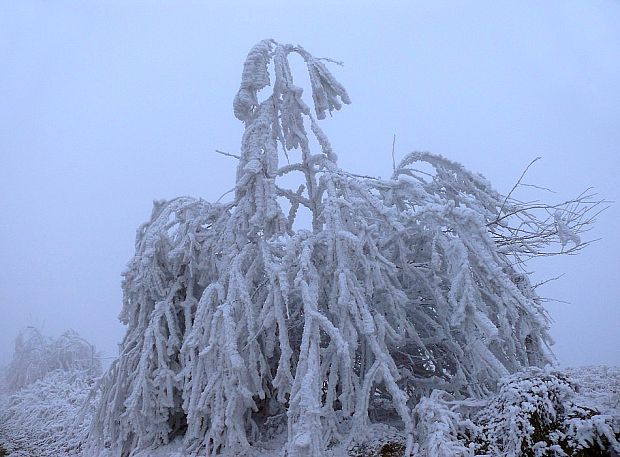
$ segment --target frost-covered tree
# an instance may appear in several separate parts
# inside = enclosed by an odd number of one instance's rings
[[[252,48],[244,65],[240,88],[234,100],[234,115],[245,124],[238,162],[234,198],[227,204],[186,197],[155,203],[151,219],[138,230],[135,255],[124,275],[121,321],[128,326],[119,356],[102,381],[102,402],[91,427],[90,446],[95,454],[107,448],[116,456],[158,446],[182,435],[188,452],[204,455],[250,455],[281,432],[287,456],[321,456],[329,446],[349,446],[378,424],[389,424],[400,432],[407,456],[413,448],[414,429],[413,406],[435,388],[457,396],[482,397],[494,389],[499,378],[529,366],[542,366],[553,359],[549,351],[548,319],[537,294],[519,265],[530,256],[553,252],[554,243],[571,252],[583,245],[577,235],[590,220],[592,206],[585,196],[558,206],[523,203],[497,193],[484,178],[438,155],[416,152],[405,157],[389,180],[354,175],[338,168],[337,157],[318,122],[351,100],[326,66],[328,60],[315,58],[302,48],[266,40]],[[312,107],[305,103],[288,61],[293,53],[301,57],[311,81]],[[310,216],[305,229],[300,209]],[[299,178],[298,188],[285,185]]]
[[[11,391],[15,391],[38,380],[42,379],[47,375],[55,370],[68,371],[83,371],[93,376],[101,375],[101,365],[95,347],[73,330],[67,330],[55,339],[45,335],[38,329],[34,327],[27,327],[20,332],[15,341],[15,347],[13,357],[6,371],[6,386]]]

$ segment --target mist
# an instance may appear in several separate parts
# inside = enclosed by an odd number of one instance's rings
[[[0,250],[4,267],[0,280],[0,366],[9,361],[14,337],[22,327],[34,324],[53,336],[71,327],[94,343],[105,357],[114,357],[125,330],[117,318],[122,305],[121,274],[133,253],[136,228],[149,218],[153,200],[189,195],[215,201],[234,186],[235,160],[215,153],[215,149],[236,153],[243,127],[232,115],[232,100],[239,83],[242,62],[251,46],[265,37],[303,45],[314,54],[345,62],[333,70],[348,90],[353,102],[322,124],[343,167],[354,172],[388,177],[392,169],[392,137],[396,134],[395,157],[425,149],[443,155],[485,175],[501,193],[508,193],[532,158],[541,157],[524,180],[556,191],[528,190],[522,194],[560,202],[592,186],[602,199],[619,200],[617,181],[620,170],[620,2],[606,1],[494,2],[383,2],[327,3],[165,2],[133,3],[5,2],[0,5],[0,177]],[[617,330],[620,325],[619,243],[620,213],[617,203],[601,214],[587,239],[600,239],[576,256],[547,258],[529,265],[535,282],[565,274],[540,288],[553,318],[554,350],[561,365],[620,364]]]

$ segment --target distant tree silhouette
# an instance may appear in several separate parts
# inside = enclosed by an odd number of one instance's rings
[[[46,375],[55,370],[70,371],[75,370],[86,371],[95,376],[101,374],[101,365],[94,346],[84,339],[75,330],[68,330],[55,339],[42,334],[40,330],[34,327],[27,327],[19,333],[15,341],[15,348],[13,357],[6,371],[6,385],[10,391],[15,391],[38,380],[43,379]]]

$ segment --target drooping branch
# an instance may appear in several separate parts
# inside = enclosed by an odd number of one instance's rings
[[[483,397],[494,389],[499,378],[528,366],[542,366],[551,361],[547,315],[526,275],[518,271],[510,257],[525,257],[557,241],[570,249],[597,214],[588,194],[558,207],[520,202],[497,193],[486,179],[443,157],[427,153],[410,153],[395,169],[392,178],[385,180],[339,170],[336,155],[317,121],[351,100],[324,64],[301,47],[264,40],[249,52],[233,107],[235,115],[245,126],[238,158],[237,171],[232,202],[214,204],[187,197],[156,203],[150,221],[138,230],[135,255],[125,274],[122,320],[128,327],[119,356],[102,382],[102,404],[91,429],[92,452],[108,447],[122,454],[155,447],[183,434],[186,451],[211,455],[251,455],[279,433],[285,434],[282,446],[288,456],[323,457],[328,449],[350,444],[370,433],[374,423],[401,424],[392,431],[403,438],[405,454],[411,455],[415,433],[412,412],[418,400],[438,388],[457,396]],[[302,57],[310,78],[313,106],[306,105],[302,88],[295,85],[289,57],[293,53]],[[311,229],[298,229],[295,223],[300,206],[311,211]],[[291,205],[285,216],[281,201]],[[280,165],[281,154],[286,155],[287,165]],[[289,187],[295,173],[300,181]]]

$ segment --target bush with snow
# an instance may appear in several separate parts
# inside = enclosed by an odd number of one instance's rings
[[[66,331],[55,339],[42,334],[38,328],[28,327],[19,333],[15,341],[15,347],[12,359],[6,370],[5,380],[7,388],[11,391],[15,391],[36,381],[42,379],[49,373],[55,370],[71,371],[76,370],[89,372],[93,376],[101,374],[101,364],[94,347],[73,330]]]
[[[46,374],[43,378],[33,382],[7,397],[0,412],[0,434],[3,444],[12,457],[30,456],[45,457],[60,457],[81,455],[82,448],[95,406],[98,402],[97,395],[90,395],[94,384],[93,377],[85,370],[62,370],[58,369]]]
[[[561,373],[531,369],[504,379],[498,393],[485,408],[480,411],[475,418],[480,427],[479,438],[479,450],[492,455],[540,457],[555,457],[607,455],[613,449],[620,453],[620,431],[612,416],[601,414],[596,410],[576,404],[576,393],[573,385],[569,378]]]
[[[234,101],[234,115],[245,124],[232,202],[221,203],[186,197],[156,203],[150,220],[138,230],[135,255],[124,275],[121,321],[128,326],[118,357],[102,382],[102,400],[90,430],[90,452],[123,455],[158,447],[182,435],[186,451],[196,454],[254,455],[268,441],[281,439],[287,456],[320,457],[328,449],[355,443],[355,438],[383,425],[398,431],[405,454],[411,454],[416,431],[412,408],[437,388],[456,396],[483,397],[494,391],[498,379],[529,366],[543,366],[553,359],[549,352],[548,318],[534,289],[518,265],[529,257],[553,253],[555,243],[566,253],[583,247],[578,234],[590,221],[591,204],[581,198],[554,207],[553,217],[546,214],[547,206],[525,204],[497,193],[483,177],[430,152],[408,154],[387,180],[354,175],[338,168],[337,157],[318,122],[351,100],[327,67],[328,60],[315,58],[303,48],[267,40],[252,48],[244,65],[241,86]],[[310,77],[313,109],[304,102],[302,89],[294,84],[289,55],[301,56]],[[421,403],[414,414],[424,417],[435,415]],[[305,229],[299,210],[310,216]],[[448,410],[441,412],[446,421],[455,421]],[[448,433],[436,427],[429,434]],[[298,178],[297,188],[285,185]]]
[[[6,370],[0,415],[0,434],[3,446],[15,457],[35,455],[39,457],[55,457],[80,455],[98,396],[93,389],[96,377],[101,374],[101,366],[94,347],[72,330],[66,331],[57,338],[51,338],[44,335],[36,328],[28,327],[16,337],[14,357]]]
[[[620,423],[613,417],[620,412],[619,408],[602,411],[586,406],[588,398],[576,390],[575,381],[567,374],[549,369],[531,368],[501,379],[498,392],[483,400],[457,399],[444,391],[435,391],[428,397],[423,398],[413,410],[416,421],[416,436],[415,455],[422,457],[476,456],[509,457],[568,457],[607,456],[620,450]],[[593,377],[600,383],[606,380],[598,369]]]

